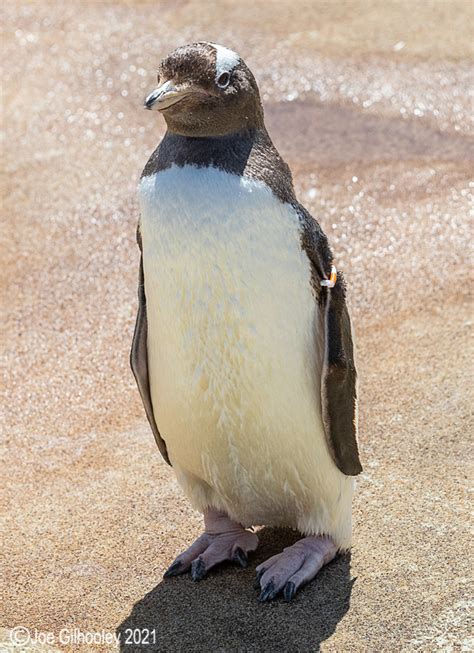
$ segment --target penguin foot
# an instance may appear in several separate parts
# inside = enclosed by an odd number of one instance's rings
[[[242,567],[246,567],[248,563],[248,553],[255,550],[258,545],[258,538],[256,534],[246,530],[238,523],[233,521],[224,513],[211,509],[204,513],[205,532],[185,551],[179,555],[164,574],[165,578],[181,574],[190,571],[193,581],[200,581],[211,568],[224,561],[230,561],[234,562]]]
[[[312,580],[321,568],[335,557],[338,549],[330,537],[322,536],[309,536],[303,538],[290,547],[285,548],[283,552],[274,556],[257,566],[257,586],[261,591],[259,598],[261,602],[272,600],[282,591],[284,600],[291,601],[300,587]]]

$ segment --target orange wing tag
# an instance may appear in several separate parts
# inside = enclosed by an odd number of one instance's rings
[[[331,271],[329,279],[325,279],[321,280],[321,286],[326,286],[324,287],[332,288],[335,286],[337,279],[337,270],[336,268],[333,264],[331,267]]]

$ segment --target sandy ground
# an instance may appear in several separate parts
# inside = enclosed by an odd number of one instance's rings
[[[470,581],[468,510],[470,404],[473,380],[469,352],[472,311],[469,301],[469,210],[472,205],[473,140],[470,122],[473,5],[469,2],[326,2],[245,0],[212,2],[166,0],[152,3],[10,2],[3,6],[3,225],[1,238],[4,380],[2,504],[4,557],[2,600],[3,651],[9,651],[8,630],[20,625],[52,634],[57,643],[41,650],[113,650],[117,647],[59,643],[60,629],[122,634],[122,651],[474,651],[469,611]],[[137,210],[135,188],[140,171],[164,131],[159,115],[141,110],[142,97],[154,86],[154,70],[160,57],[177,45],[199,39],[219,41],[241,52],[257,76],[264,97],[267,123],[276,144],[292,168],[299,197],[323,225],[347,278],[358,341],[361,384],[361,446],[365,472],[360,478],[354,508],[355,529],[353,555],[331,563],[293,603],[257,604],[252,569],[223,568],[198,585],[183,577],[162,582],[161,574],[177,553],[200,533],[200,516],[192,512],[155,447],[127,362],[136,306],[137,250],[134,239]],[[294,533],[265,530],[255,564],[293,540]],[[126,645],[127,629],[151,629],[150,646]]]

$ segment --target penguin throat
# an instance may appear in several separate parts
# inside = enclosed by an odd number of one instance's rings
[[[186,137],[218,137],[229,136],[241,132],[263,128],[264,126],[263,110],[260,101],[256,107],[252,101],[249,106],[207,107],[197,107],[190,111],[182,110],[170,111],[162,115],[165,119],[169,132]]]

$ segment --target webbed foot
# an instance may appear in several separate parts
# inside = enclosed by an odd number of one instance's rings
[[[257,566],[257,584],[261,591],[258,600],[262,602],[272,600],[283,590],[283,598],[287,601],[291,601],[299,588],[313,579],[321,568],[333,559],[338,550],[331,538],[323,536],[309,536],[303,538],[290,547],[286,547],[283,551]]]
[[[168,577],[181,574],[190,570],[192,579],[199,582],[211,568],[224,561],[232,561],[245,568],[248,563],[248,553],[255,550],[258,545],[258,538],[256,534],[245,529],[238,523],[231,520],[225,513],[214,510],[209,510],[204,514],[205,532],[185,551],[178,556],[165,573],[163,577]]]

